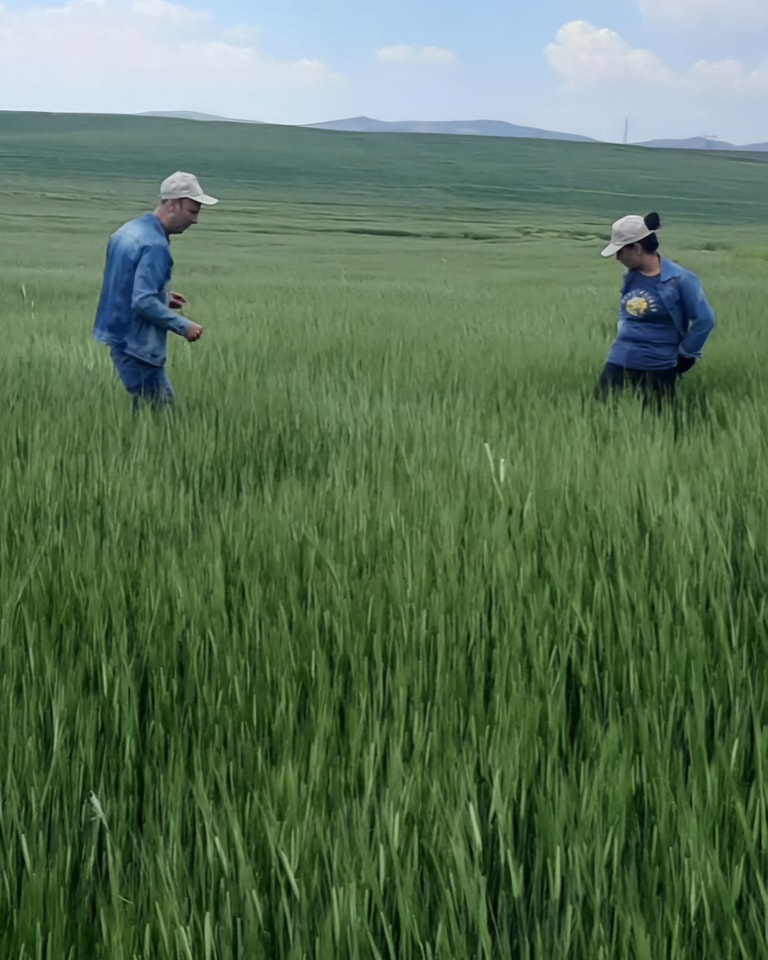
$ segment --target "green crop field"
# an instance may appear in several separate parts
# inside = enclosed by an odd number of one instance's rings
[[[301,129],[134,118],[0,114],[0,854],[0,957],[4,960],[259,960],[263,958],[674,960],[768,957],[768,513],[764,347],[768,280],[768,155],[667,152],[617,146],[449,137],[335,134]],[[172,414],[131,416],[130,402],[91,331],[109,232],[153,205],[160,181],[175,169],[192,170],[221,202],[174,244],[175,283],[206,332],[198,345],[172,338],[168,369],[180,402]],[[621,267],[598,256],[614,218],[659,210],[664,253],[700,274],[719,321],[701,363],[682,381],[676,410],[652,416],[630,397],[604,407],[591,394],[615,331]]]

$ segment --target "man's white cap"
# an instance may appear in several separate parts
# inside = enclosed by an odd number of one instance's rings
[[[212,205],[218,203],[217,199],[204,193],[198,179],[191,173],[177,171],[164,180],[160,189],[160,196],[162,200],[182,199],[187,198],[205,205]]]
[[[655,232],[648,228],[643,217],[636,215],[631,215],[621,218],[612,224],[611,241],[602,251],[602,257],[614,256],[620,249],[629,244],[635,243]]]

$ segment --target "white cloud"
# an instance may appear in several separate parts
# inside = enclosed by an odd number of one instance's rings
[[[607,91],[625,91],[641,85],[648,89],[661,87],[681,93],[698,94],[704,92],[728,96],[739,95],[759,95],[768,93],[768,62],[750,71],[737,60],[699,61],[686,71],[675,71],[649,50],[634,48],[620,35],[606,28],[599,29],[583,21],[575,21],[560,27],[555,42],[546,47],[545,54],[551,66],[560,76],[568,88],[574,90],[599,87]]]
[[[376,53],[376,58],[379,62],[387,64],[412,65],[428,65],[433,66],[450,65],[456,62],[456,56],[454,52],[448,49],[431,46],[427,46],[419,48],[407,45],[397,45],[379,49]]]
[[[560,28],[556,36],[556,42],[548,45],[545,50],[548,61],[569,87],[575,88],[597,84],[670,83],[675,75],[657,56],[645,49],[634,49],[618,34],[606,28],[599,29],[584,21],[573,21]]]
[[[313,92],[343,79],[319,60],[308,58],[284,61],[273,59],[254,45],[253,36],[242,29],[236,34],[220,28],[210,16],[169,0],[71,0],[59,6],[33,6],[20,9],[4,7],[0,0],[0,108],[10,109],[139,111],[157,109],[196,109],[223,113],[231,110],[258,120],[260,96],[279,90]]]
[[[222,38],[234,43],[244,44],[255,42],[261,34],[261,30],[257,26],[242,24],[236,24],[222,31]]]
[[[696,90],[706,89],[714,93],[729,95],[737,94],[761,96],[768,93],[768,62],[750,71],[740,62],[735,60],[707,61],[696,62],[683,80]]]
[[[764,0],[708,0],[638,0],[638,4],[643,14],[649,18],[693,25],[701,32],[725,29],[731,31],[768,26],[768,2]]]
[[[167,0],[133,0],[132,10],[140,16],[172,24],[185,24],[199,22],[210,18],[206,12],[196,11],[178,4],[167,2]],[[99,6],[105,6],[105,0],[97,0]]]

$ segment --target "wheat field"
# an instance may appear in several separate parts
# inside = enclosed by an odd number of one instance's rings
[[[684,198],[673,195],[679,155],[598,147],[602,172],[584,197],[577,191],[579,146],[462,141],[318,137],[316,182],[299,176],[288,132],[237,130],[210,149],[210,125],[179,124],[188,162],[163,165],[196,167],[223,203],[174,244],[175,282],[206,332],[199,345],[172,341],[168,369],[179,399],[176,411],[136,416],[91,331],[107,235],[152,202],[149,171],[160,152],[151,120],[121,136],[116,121],[13,120],[0,122],[2,190],[0,500],[0,955],[8,960],[338,958],[638,958],[767,957],[768,717],[766,594],[766,390],[760,353],[768,256],[759,225],[768,200],[750,193],[763,166],[717,156],[700,157]],[[701,275],[719,320],[704,360],[683,380],[675,410],[650,416],[629,396],[613,407],[595,403],[591,394],[614,332],[621,269],[598,255],[611,219],[652,207],[668,213],[664,251]],[[403,183],[376,180],[380,151],[403,152]],[[257,137],[251,176],[238,172],[245,136]],[[512,160],[526,195],[505,192]],[[446,187],[438,160],[453,170]]]

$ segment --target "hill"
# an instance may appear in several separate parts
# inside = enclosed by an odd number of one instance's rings
[[[0,112],[0,173],[48,181],[64,169],[73,193],[123,190],[140,199],[155,188],[160,179],[174,169],[193,169],[222,201],[258,190],[265,199],[309,204],[318,217],[328,216],[335,204],[381,203],[389,212],[388,221],[397,220],[399,210],[427,209],[496,219],[523,214],[532,224],[540,223],[545,207],[560,215],[566,209],[580,222],[603,225],[624,213],[659,209],[662,215],[696,221],[762,223],[768,220],[768,194],[765,189],[768,155],[697,151],[658,151],[629,146],[550,140],[441,135],[424,138],[398,133],[385,136],[263,124],[208,123],[152,117]]]
[[[639,146],[660,149],[678,149],[716,151],[727,152],[736,151],[745,153],[756,152],[768,152],[768,142],[750,144],[741,146],[725,141],[701,137],[694,137],[685,139],[656,139],[636,144]]]
[[[341,132],[435,134],[487,137],[510,137],[530,139],[548,139],[572,142],[603,142],[582,135],[514,124],[503,121],[485,119],[448,121],[382,121],[364,115],[302,125],[307,128]],[[636,142],[631,145],[661,149],[705,150],[751,152],[768,152],[768,142],[739,145],[713,138],[693,137],[680,139],[670,138]],[[138,114],[142,116],[205,121],[248,123],[260,123],[255,120],[236,119],[191,111],[155,111]]]
[[[150,111],[138,114],[138,116],[148,117],[191,120],[205,122],[253,123],[258,123],[258,121],[238,119],[216,115],[191,111]]]
[[[382,121],[364,116],[330,121],[306,125],[311,128],[349,132],[445,134],[467,136],[506,137],[516,137],[532,139],[552,139],[581,142],[596,142],[590,138],[578,135],[513,124],[503,121],[482,119],[478,120],[438,121]]]

